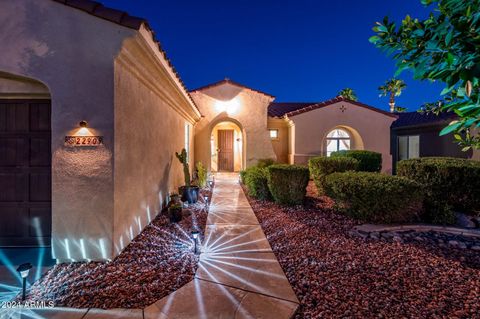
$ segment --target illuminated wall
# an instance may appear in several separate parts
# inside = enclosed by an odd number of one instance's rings
[[[139,32],[52,1],[16,0],[0,2],[0,11],[2,52],[0,56],[0,72],[6,72],[39,80],[48,87],[52,98],[52,247],[54,257],[61,262],[90,259],[97,260],[113,258],[119,251],[120,236],[124,233],[123,246],[145,225],[149,215],[153,218],[165,196],[180,180],[179,166],[174,161],[172,151],[183,146],[183,130],[185,121],[193,122],[192,105],[168,64],[152,40],[151,34],[143,28]],[[80,120],[86,120],[90,129],[96,134],[104,137],[104,145],[95,147],[65,147],[65,135],[75,134]],[[141,53],[141,60],[118,69],[116,59],[129,40],[133,41],[124,53],[131,53],[137,48]],[[163,90],[158,91],[138,73],[145,68],[155,75],[163,75],[156,87],[163,86]],[[146,179],[143,185],[139,185],[139,179],[151,173],[153,179]],[[126,191],[130,184],[133,190],[131,195]],[[130,174],[122,174],[121,170],[129,170]],[[154,127],[151,119],[159,120]],[[125,75],[123,83],[118,76]],[[176,127],[181,127],[177,137]],[[149,152],[159,156],[154,159]]]
[[[258,159],[267,158],[277,159],[271,143],[267,126],[267,108],[273,99],[271,96],[233,84],[227,81],[223,81],[223,83],[204,89],[196,91],[190,93],[195,102],[199,108],[203,116],[201,120],[196,124],[195,131],[195,161],[202,161],[211,171],[212,151],[211,140],[212,132],[217,124],[221,122],[231,122],[237,125],[242,132],[242,167],[248,167],[255,164]]]

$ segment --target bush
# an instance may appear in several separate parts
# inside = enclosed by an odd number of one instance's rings
[[[435,209],[442,211],[445,216],[445,205],[451,206],[451,208],[467,213],[472,213],[476,214],[480,213],[480,162],[476,161],[463,159],[442,157],[427,157],[423,158],[411,159],[400,161],[397,165],[397,174],[414,180],[424,185],[426,189],[426,206],[434,209],[427,209],[427,217],[433,220],[438,219]],[[455,221],[452,211],[446,219],[451,223]],[[444,207],[439,207],[442,202]]]
[[[265,158],[267,159],[259,159],[256,166],[260,168],[265,168],[275,164],[275,160],[270,158]]]
[[[243,170],[239,172],[240,178],[242,184],[246,184],[246,180],[247,170]]]
[[[331,157],[350,157],[355,159],[359,162],[357,171],[376,172],[380,172],[382,168],[382,154],[376,152],[364,150],[346,150],[342,151],[332,152]]]
[[[358,166],[358,162],[356,159],[348,157],[314,157],[309,160],[309,167],[310,173],[314,181],[318,191],[318,194],[321,195],[324,193],[323,188],[324,181],[326,176],[333,173],[338,172],[344,172],[352,170],[357,170]]]
[[[267,173],[267,168],[262,168],[254,166],[247,169],[245,176],[245,184],[248,190],[249,195],[257,199],[266,200],[271,198],[270,192],[268,186]]]
[[[339,211],[352,217],[363,221],[377,223],[392,223],[409,222],[417,220],[422,210],[424,196],[422,185],[416,182],[403,177],[393,176],[369,172],[347,172],[343,173],[335,173],[328,175],[325,179],[325,193],[336,201],[335,206]]]
[[[280,204],[293,205],[302,204],[304,200],[309,179],[309,172],[308,168],[304,166],[281,164],[275,164],[277,165],[272,165],[267,168],[268,172],[268,186],[273,199]]]

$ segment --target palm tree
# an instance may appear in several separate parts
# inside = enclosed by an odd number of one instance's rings
[[[403,80],[399,79],[392,78],[392,79],[386,81],[384,85],[380,86],[378,89],[380,92],[380,96],[389,96],[389,100],[390,112],[394,113],[395,109],[395,97],[401,95],[402,91],[406,88],[406,84]]]
[[[343,88],[338,94],[338,96],[342,96],[342,97],[353,101],[357,101],[357,97],[355,92],[353,89],[349,88]]]

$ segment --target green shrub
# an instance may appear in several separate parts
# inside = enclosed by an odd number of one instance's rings
[[[304,166],[281,164],[268,166],[268,186],[274,200],[279,204],[294,205],[302,204],[304,200],[309,179],[309,172],[308,168]]]
[[[339,211],[352,217],[366,222],[381,223],[390,223],[409,222],[417,220],[422,210],[424,196],[422,185],[414,181],[401,177],[369,172],[347,172],[343,173],[334,173],[327,176],[324,185],[326,194],[336,201],[335,206]]]
[[[197,162],[196,166],[198,179],[198,186],[202,188],[203,188],[206,186],[207,182],[207,172],[202,163],[203,162]]]
[[[355,159],[359,162],[357,171],[376,172],[380,172],[382,168],[382,154],[376,152],[364,150],[346,150],[342,151],[332,152],[331,157],[350,157]]]
[[[240,178],[242,184],[246,184],[246,180],[247,170],[243,170],[239,172]]]
[[[268,183],[267,176],[268,175],[267,168],[262,168],[254,166],[247,169],[245,177],[245,184],[247,188],[249,195],[257,199],[266,200],[271,198],[270,192],[268,187]]]
[[[314,181],[318,191],[319,195],[321,195],[324,193],[323,188],[324,181],[326,176],[333,173],[338,172],[343,172],[353,170],[357,170],[358,166],[358,162],[356,159],[348,157],[314,157],[309,160],[309,168],[311,176]]]
[[[270,158],[266,158],[264,159],[259,159],[257,162],[256,166],[260,168],[265,168],[275,164],[275,160]]]
[[[414,180],[424,185],[426,189],[426,195],[427,217],[434,220],[438,219],[436,209],[444,215],[446,210],[445,205],[451,206],[452,209],[467,213],[480,214],[480,162],[476,161],[463,159],[442,157],[426,157],[424,158],[411,159],[400,161],[397,165],[397,174]],[[446,219],[454,222],[453,212]],[[444,207],[440,207],[442,203]]]

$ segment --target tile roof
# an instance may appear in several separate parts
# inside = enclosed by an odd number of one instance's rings
[[[274,96],[264,92],[246,86],[237,82],[233,81],[228,78],[206,85],[192,90],[190,92],[200,91],[227,83],[233,85],[243,88],[249,89],[250,90],[267,96],[272,98],[276,98]]]
[[[311,105],[317,104],[317,102],[272,102],[268,107],[268,116],[273,117],[282,117],[287,113],[295,111],[301,109]]]
[[[397,113],[398,119],[392,123],[391,128],[399,128],[415,126],[431,125],[442,124],[448,123],[456,118],[456,114],[452,112],[445,112],[438,115],[431,113],[409,112],[405,112],[403,113]]]
[[[286,111],[282,112],[282,108],[277,108],[273,102],[272,111],[270,111],[270,105],[269,108],[269,114],[276,114],[275,117],[287,116],[289,117],[297,115],[317,109],[325,107],[342,101],[375,111],[391,117],[397,117],[397,115],[386,111],[381,110],[376,108],[357,101],[353,101],[345,98],[341,96],[337,96],[337,97],[326,101],[312,104],[306,103],[302,107],[301,103],[296,104],[291,102],[291,110],[289,110],[289,107],[282,107]],[[298,105],[298,108],[294,107]],[[280,102],[276,104],[281,104]]]
[[[166,53],[162,48],[160,42],[155,37],[154,32],[150,27],[147,20],[143,18],[132,16],[123,11],[107,7],[98,2],[90,0],[52,0],[52,1],[77,9],[94,16],[128,28],[136,30],[140,30],[142,24],[150,32],[152,39],[157,45],[159,52],[161,53],[182,87],[198,112],[200,112],[194,101],[188,93],[188,90],[169,58],[167,57]]]

